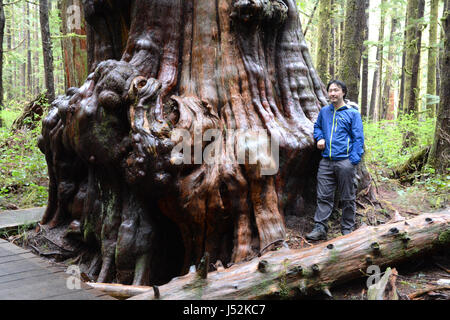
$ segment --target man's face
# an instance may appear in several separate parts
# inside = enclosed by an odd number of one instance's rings
[[[329,86],[328,93],[331,103],[336,103],[342,101],[344,97],[344,93],[341,87],[334,83]]]

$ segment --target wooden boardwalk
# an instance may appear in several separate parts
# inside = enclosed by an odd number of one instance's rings
[[[67,287],[67,279],[73,275],[67,273],[65,268],[54,265],[38,257],[29,251],[23,249],[0,238],[0,300],[116,300],[108,295],[93,289],[81,282],[81,289],[76,289],[72,290]]]
[[[23,225],[36,223],[36,222],[40,221],[45,211],[45,207],[38,207],[34,208],[26,209],[12,210],[0,211],[0,231],[5,230]]]

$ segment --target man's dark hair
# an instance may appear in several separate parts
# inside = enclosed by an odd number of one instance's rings
[[[328,91],[331,84],[335,84],[341,88],[344,93],[344,97],[342,98],[345,98],[347,94],[347,88],[344,82],[343,82],[339,80],[332,80],[328,83],[327,87],[327,91]]]

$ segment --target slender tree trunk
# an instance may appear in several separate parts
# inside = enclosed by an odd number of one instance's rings
[[[417,116],[418,108],[418,100],[420,88],[418,86],[421,47],[422,25],[419,21],[423,16],[424,12],[424,0],[408,0],[407,15],[408,16],[406,28],[407,33],[406,40],[405,76],[405,82],[404,109],[406,114],[410,114],[415,113]]]
[[[385,27],[386,13],[385,5],[386,7],[386,0],[381,0],[380,7],[380,13],[381,19],[380,26],[379,45],[380,51],[378,63],[379,63],[378,91],[378,95],[376,111],[376,118],[378,121],[381,119],[382,111],[382,97],[383,79],[384,57],[384,37],[385,33],[384,31]]]
[[[7,64],[8,65],[8,69],[7,84],[8,84],[7,89],[7,100],[10,100],[12,96],[13,75],[12,63],[9,58]],[[7,49],[9,52],[12,48],[12,29],[11,12],[9,11],[10,18],[9,21],[4,20],[6,24],[7,44]]]
[[[87,75],[87,54],[86,31],[84,15],[81,15],[79,21],[75,20],[74,17],[79,13],[83,13],[83,7],[80,0],[63,0],[61,4],[62,30],[62,34],[73,33],[77,35],[69,38],[65,37],[62,43],[64,65],[65,71],[65,77],[66,89],[72,87],[79,87],[84,81]]]
[[[26,5],[26,9],[27,29],[26,33],[27,41],[27,73],[26,71],[27,77],[27,83],[26,87],[28,93],[32,94],[32,64],[31,60],[32,56],[31,51],[31,37],[30,32],[31,26],[30,11],[29,4],[27,1]]]
[[[331,0],[319,0],[319,25],[318,30],[317,55],[316,66],[319,76],[324,83],[326,83],[330,80],[329,69],[329,51],[330,53],[329,45],[331,29],[330,18],[331,20]]]
[[[347,0],[346,5],[345,24],[343,48],[343,54],[340,60],[339,71],[339,77],[346,83],[348,91],[347,98],[352,101],[358,102],[360,77],[360,69],[364,36],[362,30],[364,30],[365,6],[364,1],[351,0]]]
[[[415,120],[418,120],[420,89],[419,81],[420,73],[419,75],[421,50],[422,24],[420,21],[424,14],[424,0],[408,0],[408,7],[407,42],[405,65],[405,85],[404,108],[405,114],[414,115]],[[403,146],[407,147],[415,144],[417,138],[415,132],[409,131],[405,133],[403,140]]]
[[[34,74],[35,74],[33,87],[34,89],[34,96],[36,96],[41,93],[40,86],[41,73],[42,71],[39,66],[40,62],[39,58],[40,54],[38,50],[34,50],[33,58],[34,70]],[[37,7],[35,9],[35,14],[34,33],[33,31],[34,37],[34,42],[37,48],[39,46],[40,42],[39,33],[40,35],[39,11]]]
[[[335,79],[335,71],[336,69],[335,64],[336,66],[335,51],[336,32],[335,13],[335,2],[336,1],[332,0],[330,2],[330,9],[331,13],[330,24],[329,51],[329,80],[334,79]]]
[[[404,113],[404,106],[405,84],[405,68],[406,52],[407,36],[408,16],[408,12],[406,12],[405,19],[405,23],[404,38],[403,45],[404,51],[403,49],[401,65],[402,66],[401,70],[400,87],[399,92],[398,113],[399,115]]]
[[[3,80],[3,61],[4,57],[3,52],[3,44],[5,25],[5,17],[3,0],[0,0],[0,112],[3,108],[3,97],[4,93]],[[1,116],[0,119],[0,127],[2,127],[3,123]]]
[[[362,69],[361,92],[361,114],[364,118],[368,116],[368,108],[367,110],[368,102],[368,56],[369,54],[368,45],[364,43],[363,47],[362,64]],[[364,42],[368,40],[369,31],[368,26],[369,12],[368,12],[370,4],[370,0],[365,0],[365,17],[364,22],[365,20],[364,29]]]
[[[49,22],[49,11],[48,0],[39,0],[40,23],[41,27],[41,35],[42,41],[45,79],[45,84],[47,92],[46,94],[49,102],[53,101],[55,97],[54,78],[54,74],[52,46],[50,35]]]
[[[376,55],[376,67],[374,71],[372,86],[371,97],[370,102],[369,117],[371,120],[376,121],[378,116],[377,97],[379,101],[379,89],[381,92],[381,86],[380,86],[382,75],[383,44],[384,38],[384,25],[385,27],[384,18],[385,20],[383,7],[384,5],[384,0],[382,0],[380,4],[380,24],[378,40]]]
[[[441,81],[440,76],[441,70],[441,66],[443,62],[443,51],[444,53],[443,47],[440,47],[437,57],[438,63],[437,61],[436,80],[436,95],[440,96],[440,89]],[[444,1],[444,3],[442,17],[444,17],[447,10],[448,1]],[[445,34],[444,33],[443,28],[440,28],[441,32],[440,33],[440,42],[443,42],[445,38]]]
[[[437,27],[439,7],[439,0],[430,0],[430,17],[429,34],[428,53],[427,76],[427,95],[436,95],[437,54],[438,54],[437,43]],[[428,98],[426,107],[428,111],[429,116],[435,117],[436,111],[436,105],[431,103],[430,102],[430,98]]]
[[[20,48],[20,53],[23,58],[22,59],[22,63],[20,69],[20,77],[21,81],[20,86],[24,89],[20,90],[22,99],[26,99],[27,95],[26,77],[27,65],[26,56],[27,58],[27,32],[26,28],[20,28],[20,39],[22,42],[22,44]],[[20,9],[22,25],[26,25],[26,3],[22,3],[22,5]]]
[[[16,22],[15,11],[12,7],[11,10],[11,21],[12,41],[12,47],[15,48],[17,43],[16,38]],[[16,93],[12,91],[17,87],[17,62],[14,58],[12,67],[13,71],[13,79],[11,89],[13,95]]]
[[[429,154],[428,163],[435,168],[437,173],[442,174],[448,174],[448,169],[450,166],[450,13],[446,10],[441,20],[445,36],[441,72],[441,93],[439,106],[437,115],[436,126],[433,144]],[[445,5],[448,9],[450,0],[445,0]]]
[[[391,27],[389,40],[389,44],[386,73],[386,77],[385,79],[383,93],[381,105],[381,119],[387,119],[388,111],[390,107],[390,100],[392,81],[392,76],[394,68],[395,61],[394,60],[394,46],[395,48],[394,40],[394,36],[397,32],[398,22],[397,18],[392,17],[391,22]]]

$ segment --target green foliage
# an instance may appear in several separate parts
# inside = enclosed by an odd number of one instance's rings
[[[414,154],[420,150],[432,144],[435,127],[435,120],[432,118],[426,118],[420,121],[415,120],[413,115],[405,115],[394,121],[390,121],[384,120],[376,123],[364,122],[365,140],[365,157],[369,170],[382,181],[387,181],[392,169],[404,163]],[[436,174],[434,169],[428,166],[424,166],[421,171],[413,173],[413,185],[405,189],[397,191],[399,200],[404,199],[412,205],[411,199],[421,198],[427,201],[432,208],[438,209],[443,207],[449,201],[450,187],[450,168],[448,168],[447,174],[443,175]],[[403,148],[403,137],[407,130],[415,132],[418,139],[415,144],[407,148]]]
[[[41,131],[41,124],[39,121],[36,128],[32,130],[23,130],[15,132],[10,132],[11,119],[14,119],[13,115],[19,115],[14,110],[6,109],[1,113],[8,116],[6,118],[7,126],[0,128],[0,209],[5,209],[6,204],[13,204],[21,208],[38,206],[42,206],[46,204],[48,194],[47,190],[48,182],[47,167],[44,154],[42,154],[37,146],[37,138]]]
[[[435,125],[433,118],[427,118],[423,120],[417,121],[413,115],[405,115],[394,121],[383,120],[375,123],[368,122],[364,122],[366,161],[379,167],[392,169],[408,160],[412,155],[427,146],[431,145],[433,140]],[[414,132],[418,139],[417,143],[407,148],[403,148],[403,137],[409,131]]]

